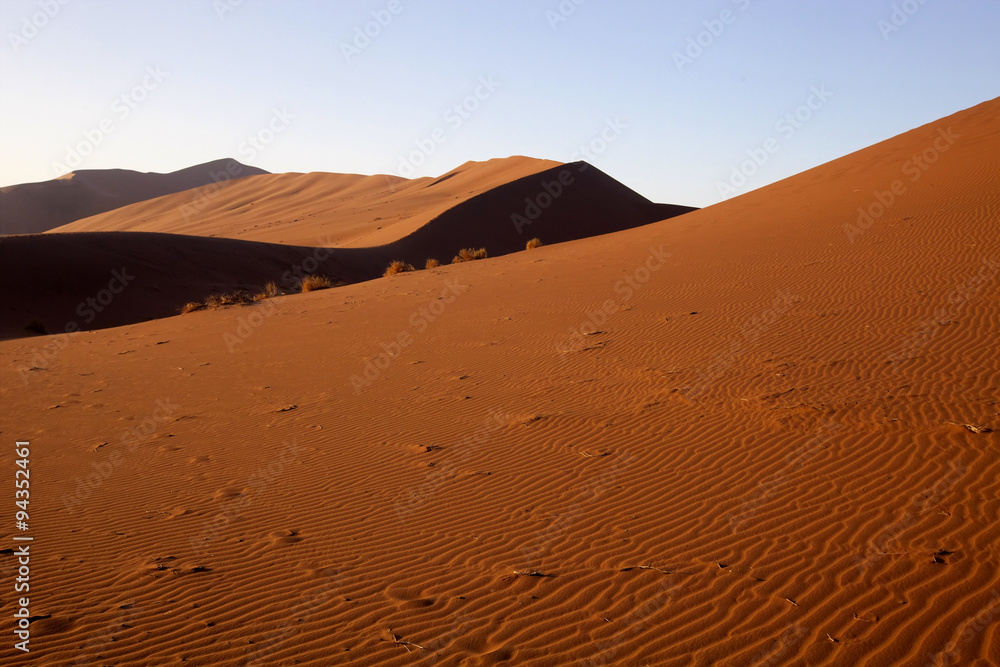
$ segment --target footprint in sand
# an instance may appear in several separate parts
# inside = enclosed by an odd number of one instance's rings
[[[302,541],[304,538],[298,530],[285,529],[269,533],[269,543],[274,546],[288,545],[295,544]]]

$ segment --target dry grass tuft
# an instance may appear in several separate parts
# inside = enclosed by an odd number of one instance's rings
[[[386,277],[398,274],[404,272],[414,271],[415,269],[412,265],[399,260],[394,260],[384,272],[383,277]]]
[[[526,245],[526,249],[531,250],[529,249],[537,248],[543,246],[543,244],[540,239],[536,237],[528,241]]]
[[[254,302],[254,298],[252,294],[245,290],[237,290],[217,295],[212,295],[206,300],[205,305],[210,308],[216,308],[234,305],[246,305]]]
[[[252,304],[259,300],[258,297],[245,290],[235,290],[235,291],[219,294],[212,295],[207,298],[204,303],[198,302],[189,302],[180,309],[181,314],[185,314],[199,310],[209,308],[214,309],[237,305],[243,306]]]
[[[440,262],[436,259],[430,258],[425,261],[425,269],[432,269],[440,266]]]
[[[453,264],[457,263],[483,259],[487,257],[487,252],[485,248],[473,249],[467,248],[459,251],[458,255],[453,258],[452,262]]]
[[[253,299],[256,301],[260,301],[277,296],[279,293],[276,283],[270,280],[264,287],[262,291],[254,295]]]
[[[204,302],[191,301],[180,308],[180,313],[185,314],[200,310],[222,308],[234,305],[246,306],[251,305],[282,294],[277,285],[273,280],[264,285],[261,291],[255,293],[245,290],[237,290],[221,294],[210,295]],[[342,282],[335,283],[328,277],[316,274],[311,274],[303,277],[300,283],[301,292],[306,292],[334,287],[346,284]]]
[[[336,286],[331,279],[323,275],[317,274],[310,274],[303,277],[300,284],[300,288],[302,293],[330,288]]]

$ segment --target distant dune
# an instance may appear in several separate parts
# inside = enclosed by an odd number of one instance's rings
[[[98,231],[144,231],[221,237],[296,245],[375,246],[398,240],[457,204],[505,183],[558,166],[558,162],[517,156],[480,162],[469,162],[437,178],[405,179],[397,176],[320,173],[295,173],[273,174],[228,184],[224,187],[209,186],[131,205],[52,230],[56,232]]]
[[[379,277],[390,262],[399,259],[421,267],[429,257],[446,264],[464,247],[485,247],[492,257],[523,250],[528,239],[537,236],[549,244],[636,227],[694,210],[689,207],[654,204],[585,162],[562,165],[511,181],[505,180],[548,163],[519,159],[466,165],[438,179],[422,179],[418,184],[404,183],[399,193],[386,193],[383,184],[375,189],[381,199],[373,198],[369,185],[378,184],[382,177],[294,175],[259,175],[221,191],[219,199],[267,180],[280,185],[281,196],[260,198],[262,211],[290,200],[289,185],[312,183],[323,197],[306,197],[310,209],[328,212],[297,228],[298,234],[321,242],[314,247],[134,230],[138,227],[164,228],[151,222],[131,227],[133,231],[95,232],[78,231],[110,222],[103,215],[59,228],[58,233],[9,237],[0,246],[0,290],[9,296],[0,305],[0,338],[34,335],[39,323],[50,333],[115,326],[176,314],[186,302],[237,289],[257,290],[271,280],[287,291],[296,289],[296,276],[315,271],[341,282],[352,283]],[[120,296],[107,293],[115,271],[135,275]],[[225,218],[217,214],[197,224],[202,233],[208,233]],[[336,237],[336,210],[355,211]],[[396,241],[375,247],[350,247],[353,243],[392,238]],[[155,206],[167,199],[188,198],[187,192],[136,205]],[[108,303],[95,306],[87,300],[103,293]],[[372,221],[380,218],[389,220],[383,233]],[[116,219],[133,206],[108,214]]]
[[[121,169],[93,170],[80,170],[54,180],[9,186],[0,189],[0,234],[6,235],[44,232],[80,219],[141,201],[217,182],[225,183],[233,179],[269,173],[263,170],[245,165],[230,159],[221,159],[169,173],[147,173]]]

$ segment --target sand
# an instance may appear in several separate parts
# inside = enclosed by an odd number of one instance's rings
[[[721,665],[995,665],[1000,651],[1000,419],[998,411],[1000,101],[993,100],[751,193],[670,220],[497,257],[230,308],[81,333],[0,342],[0,431],[32,442],[32,654],[36,664],[310,664]],[[18,370],[55,341],[65,343],[33,370]],[[10,446],[1,461],[13,469]]]
[[[409,234],[458,203],[519,178],[560,166],[558,162],[516,156],[482,162],[469,162],[437,178],[405,179],[399,176],[316,173],[273,174],[199,188],[142,202],[80,220],[53,231],[62,232],[101,231],[139,231],[212,236],[307,246],[365,247],[387,244]]]
[[[86,170],[72,172],[54,180],[10,186],[0,189],[0,234],[7,235],[44,232],[80,219],[142,201],[207,185],[228,184],[243,178],[268,173],[261,169],[242,164],[233,159],[221,159],[169,173],[148,173],[122,169]]]
[[[297,292],[301,276],[317,272],[340,284],[379,278],[394,259],[422,268],[430,257],[447,264],[464,248],[483,248],[493,257],[525,250],[528,239],[536,237],[552,243],[619,231],[695,210],[687,206],[654,204],[589,164],[580,162],[552,167],[545,161],[510,158],[465,166],[440,178],[407,183],[398,196],[379,190],[376,200],[364,183],[379,182],[381,177],[319,176],[311,207],[334,211],[291,227],[313,241],[310,246],[248,240],[237,230],[226,238],[182,234],[168,225],[147,223],[122,231],[89,228],[102,215],[59,228],[53,233],[7,237],[0,249],[0,291],[10,296],[0,303],[0,338],[98,329],[176,315],[186,303],[237,290],[261,292],[267,282],[275,282],[282,291]],[[218,191],[217,200],[243,187],[257,193],[254,183],[262,179],[280,182],[279,194],[261,199],[260,215],[295,198],[299,174],[243,178]],[[158,201],[193,202],[192,190],[136,205],[157,206]],[[328,233],[337,210],[347,211],[345,229],[340,235]],[[469,171],[484,177],[479,187],[468,191]],[[416,203],[434,201],[429,212],[414,214]],[[340,190],[330,184],[355,181],[355,185]],[[367,217],[367,226],[357,223],[361,210]]]

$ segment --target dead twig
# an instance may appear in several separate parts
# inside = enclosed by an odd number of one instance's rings
[[[950,421],[946,421],[945,423],[953,425],[961,426],[974,433],[979,434],[986,433],[990,433],[994,430],[992,428],[980,425],[965,423],[961,423]]]
[[[392,632],[393,643],[397,645],[403,646],[408,652],[412,652],[409,647],[412,646],[424,650],[429,650],[415,643],[402,640],[399,636]]]
[[[634,569],[651,570],[660,572],[666,574],[673,574],[677,572],[677,570],[667,570],[653,566],[647,565],[641,565],[637,566],[631,566],[623,568],[620,571],[624,572],[633,570]]]

